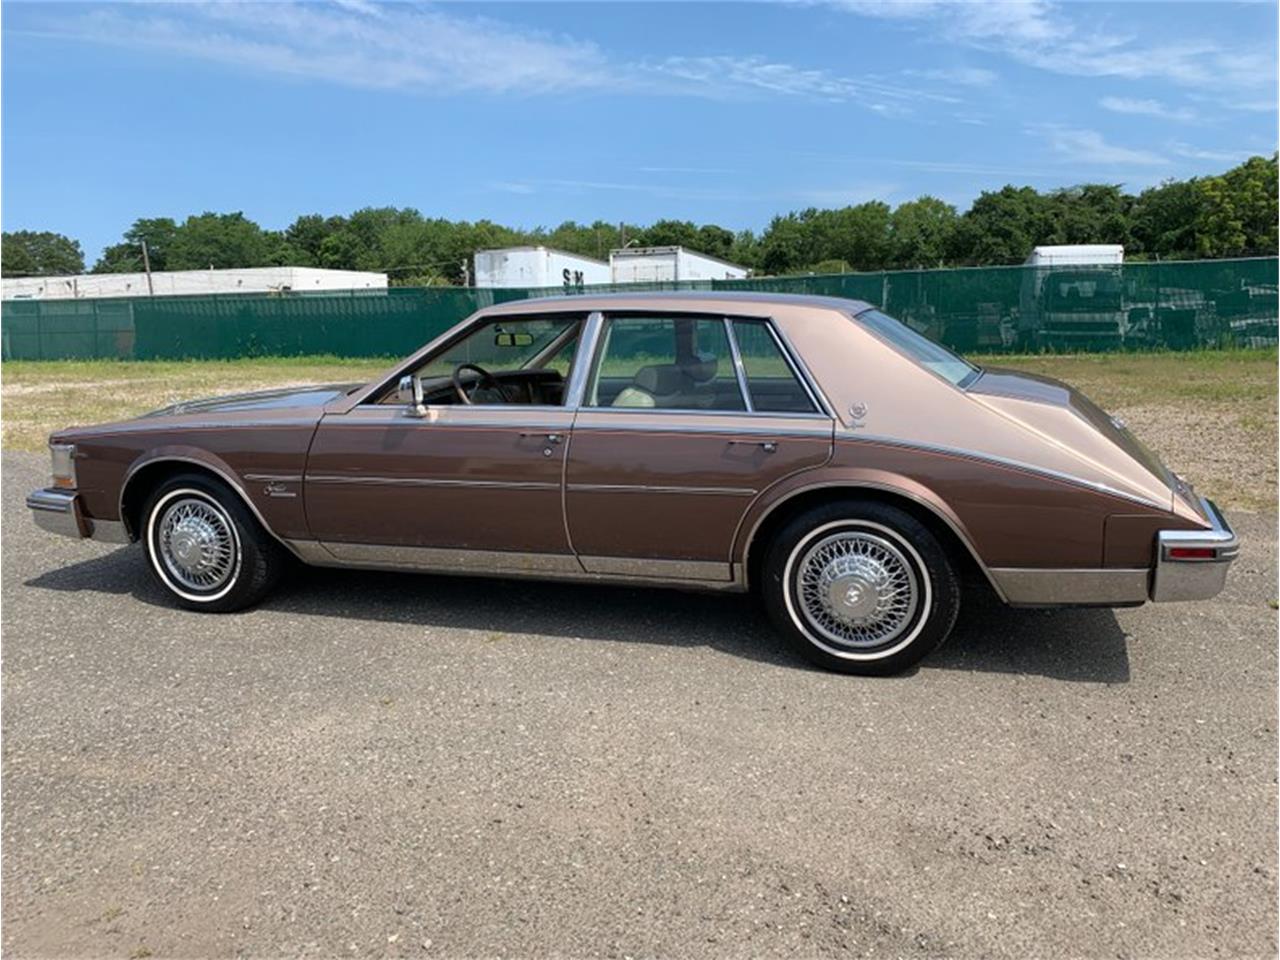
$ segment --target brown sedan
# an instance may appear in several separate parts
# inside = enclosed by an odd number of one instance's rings
[[[1069,387],[1049,379],[975,367],[863,302],[776,295],[644,294],[521,301],[483,309],[371,383],[266,392],[184,403],[130,421],[61,431],[51,438],[54,484],[27,499],[39,525],[55,532],[121,543],[141,540],[158,583],[183,607],[220,612],[243,609],[266,594],[291,556],[312,565],[621,582],[759,592],[779,629],[811,660],[838,671],[889,674],[919,660],[945,640],[957,615],[963,574],[973,572],[1010,605],[1123,605],[1209,598],[1220,591],[1238,543],[1218,510],[1171,473],[1114,419]]]

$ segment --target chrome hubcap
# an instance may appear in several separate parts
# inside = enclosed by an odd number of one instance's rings
[[[861,648],[878,646],[894,639],[910,624],[919,604],[919,587],[914,570],[901,550],[888,539],[869,532],[843,531],[823,538],[805,552],[797,567],[797,590],[800,608],[812,627],[828,639],[843,646]]]
[[[160,520],[157,547],[169,573],[184,586],[199,591],[213,590],[225,584],[236,567],[236,544],[229,518],[221,509],[202,499],[186,498],[175,501],[166,508]]]

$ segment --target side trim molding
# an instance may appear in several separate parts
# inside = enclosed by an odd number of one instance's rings
[[[386,566],[402,569],[420,569],[454,573],[480,573],[518,572],[532,574],[563,572],[582,572],[582,568],[572,555],[461,549],[323,541],[322,546],[332,557],[349,565],[381,567]]]
[[[746,589],[732,564],[623,558],[582,558],[596,569],[584,568],[573,555],[485,551],[392,545],[322,542],[309,540],[286,541],[290,549],[306,563],[316,566],[356,569],[407,571],[437,574],[605,583],[689,588],[703,590],[741,592]]]
[[[673,581],[729,581],[733,579],[732,566],[729,562],[656,559],[646,558],[581,556],[580,559],[583,567],[590,573],[608,574],[632,577]]]
[[[445,478],[390,477],[356,475],[317,475],[307,474],[306,483],[348,485],[368,485],[481,488],[516,489],[536,489],[559,490],[560,484],[553,482],[521,481],[474,480]]]
[[[634,484],[599,484],[584,483],[580,484],[567,484],[568,492],[646,493],[735,496],[741,497],[752,496],[758,491],[753,488],[673,486]]]

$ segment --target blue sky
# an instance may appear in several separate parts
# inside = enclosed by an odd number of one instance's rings
[[[1083,182],[1119,182],[1135,190],[1168,178],[1220,172],[1249,154],[1276,150],[1276,5],[1269,3],[942,2],[938,0],[849,0],[827,3],[378,3],[367,0],[303,3],[11,3],[3,4],[2,218],[5,229],[54,229],[80,239],[90,262],[138,217],[239,210],[269,228],[282,228],[301,212],[344,213],[366,205],[414,206],[429,215],[548,227],[566,219],[641,222],[670,217],[759,230],[778,211],[880,199],[895,204],[927,192],[964,207],[980,192],[1011,182],[1049,188]]]

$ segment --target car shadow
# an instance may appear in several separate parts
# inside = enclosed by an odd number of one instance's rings
[[[778,638],[758,603],[741,595],[580,584],[301,567],[292,572],[260,608],[294,614],[411,625],[692,647],[705,646],[728,654],[783,667],[813,669]],[[916,670],[940,669],[1040,675],[1059,680],[1110,683],[1128,682],[1129,668],[1125,636],[1111,611],[1104,609],[1014,610],[1001,605],[987,590],[968,593],[951,638]],[[29,578],[23,585],[45,590],[126,595],[146,604],[172,608],[165,592],[151,579],[141,548],[132,546]]]

